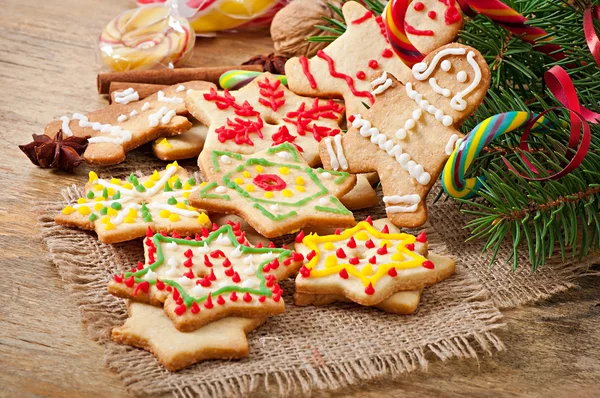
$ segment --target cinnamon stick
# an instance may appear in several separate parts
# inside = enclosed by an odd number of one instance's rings
[[[168,87],[168,85],[152,84],[138,83],[116,82],[111,82],[109,90],[109,103],[112,103],[114,100],[114,93],[122,91],[131,88],[138,92],[139,100],[141,100],[155,93]]]
[[[226,71],[238,69],[263,72],[262,66],[258,65],[235,65],[237,66],[213,67],[205,67],[170,69],[118,72],[99,73],[97,79],[97,88],[99,94],[108,94],[110,89],[110,83],[115,82],[140,83],[153,84],[172,85],[196,80],[207,81],[217,84],[220,76]]]

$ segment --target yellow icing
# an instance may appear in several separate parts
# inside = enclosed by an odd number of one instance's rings
[[[108,208],[107,211],[108,216],[113,217],[117,216],[118,212],[118,211],[112,208]]]
[[[295,181],[296,185],[304,185],[305,183],[305,181],[303,177],[301,176],[297,176],[299,177],[296,177]]]
[[[150,177],[150,180],[155,182],[160,180],[160,175],[157,170],[154,170],[154,171]]]
[[[242,173],[244,177],[245,178],[249,178],[251,177],[251,173],[247,171],[243,171],[243,173]]]
[[[264,168],[262,166],[258,165],[256,166],[255,167],[256,171],[260,173],[264,171]]]
[[[144,184],[143,184],[145,188],[152,188],[155,184],[155,182],[151,180],[147,180],[149,181],[144,182]]]
[[[121,184],[121,180],[116,178],[112,178],[110,181],[111,184],[118,185],[120,186]]]
[[[293,192],[292,191],[288,189],[285,189],[281,191],[283,196],[288,197],[288,198],[293,196]]]
[[[169,220],[172,222],[176,222],[180,220],[180,216],[178,214],[172,213],[171,215],[170,213]]]
[[[94,171],[90,171],[89,174],[89,183],[94,183],[94,181],[98,180],[98,175]]]
[[[335,245],[331,242],[326,242],[323,247],[324,247],[325,250],[333,250],[335,249]]]
[[[237,178],[235,178],[234,181],[236,184],[240,185],[244,183],[244,179],[243,179],[239,177]]]
[[[97,211],[99,211],[103,209],[104,207],[105,206],[101,203],[96,203],[94,206],[94,210]]]
[[[281,167],[280,166],[279,171],[282,175],[288,175],[290,172],[289,168],[285,167]]]
[[[168,210],[162,209],[164,210],[160,210],[159,215],[160,217],[164,218],[168,218],[170,216],[171,212]]]
[[[75,212],[75,209],[71,206],[67,206],[63,209],[62,213],[66,215],[67,215],[71,214]]]
[[[306,188],[304,186],[296,185],[295,188],[298,192],[305,192],[306,190]]]
[[[274,197],[274,194],[272,192],[268,191],[264,193],[264,197],[270,199]]]
[[[197,221],[200,224],[204,224],[208,223],[209,219],[207,215],[204,213],[202,213],[198,216]]]
[[[90,208],[86,206],[81,206],[80,208],[79,206],[78,212],[82,215],[89,215],[91,212]]]

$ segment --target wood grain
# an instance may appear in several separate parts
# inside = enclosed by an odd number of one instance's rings
[[[95,397],[124,397],[129,396],[119,378],[105,367],[100,346],[86,338],[75,306],[71,301],[57,272],[49,262],[37,236],[32,200],[57,200],[61,188],[69,184],[85,182],[89,167],[81,167],[73,175],[39,169],[30,164],[16,145],[28,142],[32,133],[41,133],[45,124],[54,118],[70,112],[90,111],[106,105],[106,100],[96,95],[95,78],[100,66],[96,63],[95,40],[105,23],[130,4],[123,0],[51,0],[41,1],[5,0],[0,7],[0,86],[4,94],[0,104],[0,135],[3,141],[0,169],[3,173],[0,179],[0,244],[2,248],[0,294],[3,303],[0,309],[0,396]],[[491,357],[482,355],[478,361],[434,361],[428,373],[419,372],[398,377],[396,381],[381,382],[334,393],[319,393],[324,396],[375,397],[387,395],[456,397],[460,396],[501,397],[526,396],[536,397],[595,396],[600,386],[600,351],[597,343],[600,339],[600,277],[583,278],[581,288],[557,296],[551,300],[534,306],[506,312],[507,329],[500,333],[509,350]],[[199,39],[190,66],[210,66],[241,63],[255,54],[272,52],[272,44],[265,32],[236,34],[223,34],[213,39]]]

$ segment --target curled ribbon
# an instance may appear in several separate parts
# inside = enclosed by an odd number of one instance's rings
[[[600,6],[593,6],[589,5],[584,12],[583,27],[584,25],[584,33],[588,47],[596,62],[600,67],[600,41],[594,27],[593,19],[600,19]]]
[[[548,109],[538,115],[528,124],[520,141],[520,150],[527,152],[531,151],[527,142],[531,129],[541,117],[554,110],[565,109],[570,113],[570,134],[567,152],[565,156],[568,162],[563,169],[547,177],[531,177],[521,174],[510,164],[506,158],[502,157],[503,161],[512,172],[527,180],[534,181],[544,181],[552,179],[558,179],[570,173],[580,166],[588,152],[591,141],[591,134],[590,127],[588,122],[596,124],[600,121],[600,114],[591,111],[580,104],[576,91],[571,79],[563,68],[559,66],[555,66],[545,73],[545,80],[550,90],[563,106]],[[524,162],[535,175],[540,173],[522,153],[521,157]]]

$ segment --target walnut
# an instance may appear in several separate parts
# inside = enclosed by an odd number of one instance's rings
[[[329,3],[335,6],[340,6],[340,0],[294,0],[277,13],[272,22],[270,30],[276,53],[287,57],[300,56],[313,57],[317,51],[326,47],[330,43],[326,42],[308,42],[306,39],[312,36],[328,35],[331,34],[315,27],[315,25],[324,25],[328,23],[321,18],[324,16],[332,18],[339,17],[326,5]]]

